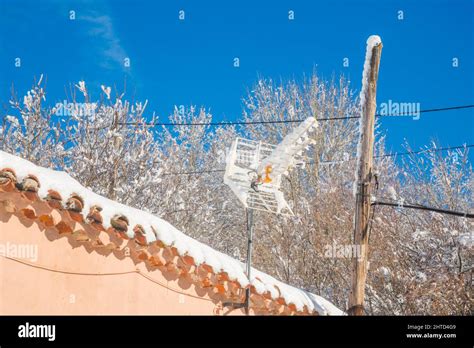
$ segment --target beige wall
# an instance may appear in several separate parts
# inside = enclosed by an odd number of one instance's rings
[[[219,301],[212,295],[212,301],[208,290],[195,287],[191,282],[178,278],[175,274],[163,272],[158,269],[148,269],[144,262],[136,262],[130,257],[108,250],[94,248],[86,243],[79,242],[70,234],[60,234],[57,229],[47,228],[33,220],[26,218],[21,214],[9,212],[0,201],[0,243],[5,247],[9,245],[28,245],[37,247],[37,260],[17,259],[0,256],[0,314],[65,314],[157,314],[196,315],[229,314],[220,309]],[[230,314],[242,314],[241,309]],[[87,275],[101,273],[110,275]]]

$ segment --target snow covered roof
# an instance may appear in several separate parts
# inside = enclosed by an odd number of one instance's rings
[[[259,298],[270,307],[272,302],[286,306],[290,313],[301,314],[340,315],[345,314],[328,301],[321,297],[283,283],[265,273],[253,269],[251,281],[245,276],[245,264],[202,243],[186,235],[167,222],[149,213],[113,201],[92,192],[64,172],[43,168],[16,156],[0,151],[0,202],[2,193],[9,192],[18,193],[31,200],[40,200],[52,208],[68,212],[73,220],[85,223],[98,230],[119,236],[121,240],[133,239],[142,256],[143,260],[153,266],[165,266],[172,264],[183,271],[203,275],[198,280],[214,287],[224,294],[230,282],[240,288],[250,287],[254,298]],[[69,229],[62,224],[54,224],[50,216],[36,216],[35,212],[24,210],[24,216],[36,219],[41,223],[53,225],[58,229]]]

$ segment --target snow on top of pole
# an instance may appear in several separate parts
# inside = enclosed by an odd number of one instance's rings
[[[377,35],[373,35],[368,38],[367,43],[366,53],[363,72],[362,79],[362,86],[360,94],[360,99],[361,111],[364,104],[368,86],[368,81],[370,73],[370,63],[372,56],[373,48],[381,43],[381,38]]]

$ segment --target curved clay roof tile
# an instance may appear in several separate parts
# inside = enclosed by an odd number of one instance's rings
[[[84,203],[82,198],[79,195],[73,194],[68,200],[66,204],[67,209],[72,211],[78,213],[82,212],[83,206],[84,208]]]
[[[103,219],[101,215],[102,208],[100,206],[94,205],[90,208],[90,210],[87,216],[87,220],[93,223],[100,224],[102,224],[103,223]]]
[[[62,198],[60,194],[56,191],[51,189],[49,191],[48,189],[47,197],[46,195],[45,200],[51,208],[60,209],[62,208]]]
[[[15,185],[17,181],[16,175],[14,170],[10,168],[5,168],[0,171],[0,187],[3,191],[10,192],[14,190],[15,189]]]
[[[62,199],[61,195],[56,191],[51,189],[47,191],[49,192],[48,193],[45,199],[45,200],[49,200],[62,201]]]
[[[23,180],[20,186],[20,189],[24,191],[33,192],[38,192],[40,185],[39,181],[37,177],[33,175],[27,175]]]
[[[140,245],[142,246],[146,246],[148,244],[145,236],[145,232],[143,226],[139,225],[136,225],[133,230],[134,232],[135,238],[135,242]]]
[[[7,181],[11,181],[16,182],[16,175],[14,170],[10,168],[5,168],[0,171],[0,184],[3,184],[7,182]]]
[[[110,219],[110,223],[113,228],[119,233],[122,238],[127,239],[129,238],[126,234],[126,233],[128,229],[129,222],[127,217],[123,215],[115,215]]]

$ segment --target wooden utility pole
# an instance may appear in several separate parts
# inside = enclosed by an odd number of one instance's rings
[[[361,118],[362,125],[360,143],[360,156],[359,161],[356,165],[358,166],[356,188],[356,199],[354,231],[354,245],[359,247],[360,255],[353,255],[352,274],[352,287],[349,299],[349,304],[348,315],[364,315],[364,306],[365,286],[367,274],[368,262],[368,230],[370,215],[371,200],[370,202],[374,140],[374,129],[376,106],[376,92],[378,75],[382,46],[381,42],[372,47],[372,52],[370,62],[370,70],[366,80],[367,85]]]

